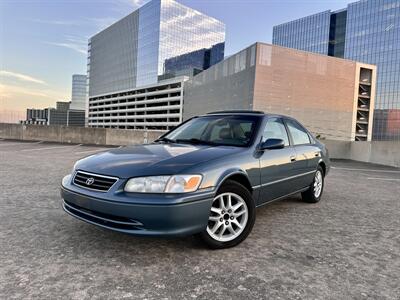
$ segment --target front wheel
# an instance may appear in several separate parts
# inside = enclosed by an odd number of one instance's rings
[[[322,194],[324,186],[324,172],[321,166],[318,166],[317,170],[314,176],[313,182],[308,190],[302,193],[302,197],[303,201],[310,203],[315,203],[319,202],[322,196]]]
[[[219,190],[213,201],[210,212],[207,228],[200,235],[201,239],[211,248],[216,249],[226,248],[235,246],[244,240],[248,236],[251,231],[255,221],[255,205],[252,197],[249,191],[243,186],[237,182],[228,180]]]

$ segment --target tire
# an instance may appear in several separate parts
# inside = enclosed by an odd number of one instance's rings
[[[303,201],[309,203],[316,203],[320,201],[323,193],[324,185],[324,172],[321,166],[318,166],[317,170],[314,176],[313,182],[311,184],[309,189],[304,192],[301,193]]]
[[[255,222],[255,204],[251,194],[243,185],[231,180],[227,180],[219,189],[213,201],[208,222],[207,228],[201,233],[199,235],[201,239],[209,248],[216,249],[221,249],[235,246],[244,241],[251,231]],[[223,205],[220,204],[222,200]]]

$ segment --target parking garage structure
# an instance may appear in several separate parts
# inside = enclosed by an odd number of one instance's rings
[[[168,130],[176,126],[182,122],[183,92],[183,84],[187,77],[173,78],[175,79],[166,80],[156,84],[149,85],[134,89],[94,96],[89,98],[89,111],[88,126],[98,128],[136,129],[137,130]]]

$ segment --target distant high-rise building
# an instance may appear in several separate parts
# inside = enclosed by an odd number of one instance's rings
[[[273,44],[323,54],[377,65],[377,83],[373,135],[374,140],[400,140],[400,118],[400,96],[400,0],[362,0],[348,5],[346,9],[333,12],[329,10],[273,27]]]
[[[27,109],[26,120],[22,120],[21,123],[25,124],[46,125],[57,125],[74,126],[78,126],[85,127],[85,110],[80,110],[70,109],[71,102],[67,102],[57,101],[56,104],[56,108],[34,109]]]
[[[56,104],[56,109],[60,111],[66,111],[70,109],[70,106],[71,102],[69,102],[57,101]]]
[[[70,108],[76,110],[84,110],[86,109],[87,89],[87,77],[86,75],[82,75],[74,74],[72,77],[72,91]]]
[[[196,69],[202,70],[222,60],[224,55],[225,26],[222,22],[172,0],[152,0],[127,16],[90,38],[88,48],[88,67],[89,97],[127,90],[147,85],[156,84],[160,80],[176,76],[189,75]],[[177,58],[173,68],[166,66],[166,61]],[[199,55],[197,51],[209,49],[209,55]],[[178,57],[185,58],[181,61]]]
[[[49,107],[45,109],[27,109],[26,118],[26,120],[35,121],[40,122],[47,123]]]

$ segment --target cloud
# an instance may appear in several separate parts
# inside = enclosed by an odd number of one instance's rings
[[[54,25],[58,25],[73,26],[78,26],[82,24],[79,21],[75,20],[52,20],[34,19],[29,19],[29,21],[37,23]]]
[[[14,85],[4,84],[0,84],[0,99],[7,99],[12,100],[18,98],[17,96],[22,94],[25,95],[44,98],[56,100],[54,99],[68,99],[68,94],[64,91],[56,91],[51,89],[45,88],[31,88],[18,86]]]
[[[194,10],[189,10],[180,4],[175,2],[167,1],[163,4],[174,9],[174,15],[165,15],[160,25],[160,30],[165,33],[160,35],[160,42],[163,46],[162,59],[173,57],[204,48],[208,48],[225,40],[225,25],[216,19],[212,18]],[[175,39],[170,37],[175,33],[176,28],[180,28],[182,35],[187,41],[186,47],[176,48]],[[194,32],[202,32],[202,34],[191,34]]]
[[[87,55],[87,44],[83,44],[79,42],[78,42],[71,41],[71,39],[67,39],[67,42],[44,42],[47,44],[55,46],[62,47],[74,50],[75,51],[82,54]]]
[[[149,1],[147,0],[131,0],[132,5],[135,7],[139,7],[143,5]]]
[[[44,81],[24,74],[8,71],[4,70],[0,70],[0,77],[4,77],[13,78],[23,81],[41,84],[47,84]]]
[[[70,96],[67,90],[59,89],[61,90],[55,90],[47,88],[47,86],[39,86],[35,88],[31,88],[26,86],[20,86],[8,84],[0,84],[0,122],[15,122],[25,117],[14,116],[17,112],[26,111],[26,108],[31,107],[37,108],[54,107],[56,101],[64,100],[68,100]],[[1,111],[7,112],[1,116]]]
[[[90,24],[95,26],[96,30],[102,30],[106,28],[117,21],[118,19],[119,18],[109,17],[100,17],[96,18],[88,18],[87,21]]]
[[[136,9],[142,6],[151,0],[119,0],[121,3],[126,4],[127,4],[133,8]]]
[[[65,36],[66,40],[86,46],[88,42],[89,36],[81,36],[69,34],[66,34]]]
[[[121,19],[121,15],[125,16],[126,14],[133,12],[126,8],[128,5],[131,9],[135,10],[142,6],[151,0],[117,0],[112,7],[114,11],[118,12],[118,16],[114,17],[107,16],[105,17],[96,17],[86,18],[83,22],[95,27],[97,32],[103,30],[116,22]]]
[[[31,89],[17,86],[0,84],[0,96],[3,98],[11,98],[17,94],[23,94],[32,96],[36,96],[50,98],[54,98],[42,91],[35,89]]]

